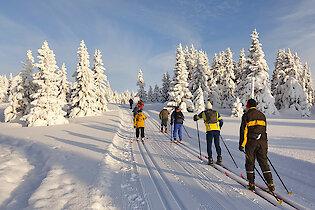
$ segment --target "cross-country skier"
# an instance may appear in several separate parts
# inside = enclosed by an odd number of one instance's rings
[[[246,159],[245,166],[247,174],[247,178],[249,181],[249,189],[254,191],[255,187],[255,181],[254,183],[255,175],[254,171],[255,165],[255,159],[256,157],[264,176],[265,180],[267,181],[269,190],[272,191],[275,189],[270,168],[267,162],[267,154],[268,148],[266,128],[266,118],[264,114],[256,109],[257,102],[253,99],[249,99],[246,106],[248,110],[242,117],[242,123],[241,121],[240,131],[239,150],[244,152],[244,147],[246,152]]]
[[[167,129],[168,115],[170,114],[168,110],[166,108],[162,108],[164,109],[160,112],[159,117],[161,120],[161,132],[163,132],[163,125],[165,128],[165,133],[167,133]]]
[[[182,140],[182,129],[184,118],[184,116],[182,112],[181,112],[179,107],[177,107],[176,106],[175,111],[172,112],[171,117],[171,125],[174,124],[173,135],[174,143],[177,143],[177,134],[178,132],[179,142],[180,144]]]
[[[216,111],[212,109],[212,105],[209,101],[206,106],[206,110],[203,111],[197,115],[194,115],[193,119],[196,121],[202,118],[203,118],[206,129],[207,150],[208,156],[208,164],[212,166],[213,166],[212,149],[212,139],[214,139],[214,142],[217,154],[217,164],[222,165],[222,160],[220,142],[220,130],[223,125],[223,120],[219,113]]]
[[[137,103],[137,106],[140,107],[138,108],[142,110],[144,105],[143,101],[141,100],[140,99]]]
[[[132,109],[133,101],[131,98],[129,99],[130,109]]]
[[[142,110],[140,109],[134,119],[134,128],[136,128],[136,138],[138,141],[139,137],[139,133],[141,132],[141,139],[143,143],[143,141],[145,136],[144,133],[145,124],[144,121],[147,117],[143,114]]]

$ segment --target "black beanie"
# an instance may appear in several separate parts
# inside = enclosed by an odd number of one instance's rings
[[[248,108],[252,107],[256,107],[257,106],[257,102],[253,99],[249,99],[247,102],[246,108],[247,107]]]

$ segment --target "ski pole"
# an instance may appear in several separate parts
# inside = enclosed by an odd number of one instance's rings
[[[220,135],[221,138],[223,143],[224,143],[225,147],[227,150],[230,156],[237,168],[238,168],[238,167],[235,161],[228,148],[226,144],[225,145],[225,141],[224,141],[222,136]]]
[[[199,133],[198,122],[196,121],[197,130],[198,138],[199,146],[200,156],[199,156],[202,161],[201,152],[200,139]]]
[[[183,126],[183,127],[188,137],[191,139],[191,137],[188,133],[184,125]]]
[[[266,180],[265,179],[257,169],[255,165],[254,166],[255,171],[259,174],[259,175],[269,189],[271,193],[276,199],[280,205],[281,205],[283,201],[278,199],[278,197],[273,193],[275,192],[271,191]],[[245,154],[246,158],[249,162],[251,164],[252,164],[245,151],[242,152]]]
[[[281,182],[284,187],[288,193],[288,194],[292,194],[292,192],[289,192],[287,188],[280,177],[280,176],[277,172],[275,168],[268,157],[267,158],[268,160],[274,170]]]
[[[173,139],[173,134],[172,123],[170,123],[171,127],[171,142]]]

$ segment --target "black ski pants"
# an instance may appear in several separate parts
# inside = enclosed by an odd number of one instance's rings
[[[266,139],[262,139],[258,140],[254,139],[248,139],[248,141],[245,147],[246,155],[247,155],[245,165],[246,170],[247,174],[247,179],[248,179],[250,183],[254,183],[255,175],[254,171],[255,167],[255,159],[257,159],[257,161],[260,167],[267,182],[268,183],[272,183],[272,176],[269,165],[268,166],[267,159],[268,143]]]
[[[139,134],[141,131],[141,138],[144,138],[144,127],[138,127],[140,128],[136,128],[136,138],[139,138]]]

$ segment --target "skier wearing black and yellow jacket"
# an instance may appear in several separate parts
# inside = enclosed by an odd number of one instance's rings
[[[266,128],[266,118],[264,114],[256,109],[257,102],[253,99],[249,99],[246,106],[248,110],[242,117],[242,123],[241,121],[240,131],[239,150],[243,151],[245,147],[246,155],[246,159],[245,166],[247,174],[247,178],[249,182],[249,189],[254,191],[255,187],[255,175],[254,171],[255,165],[255,159],[256,157],[264,176],[268,184],[269,189],[274,192],[274,186],[271,172],[269,166],[267,162],[268,141],[267,137]]]

